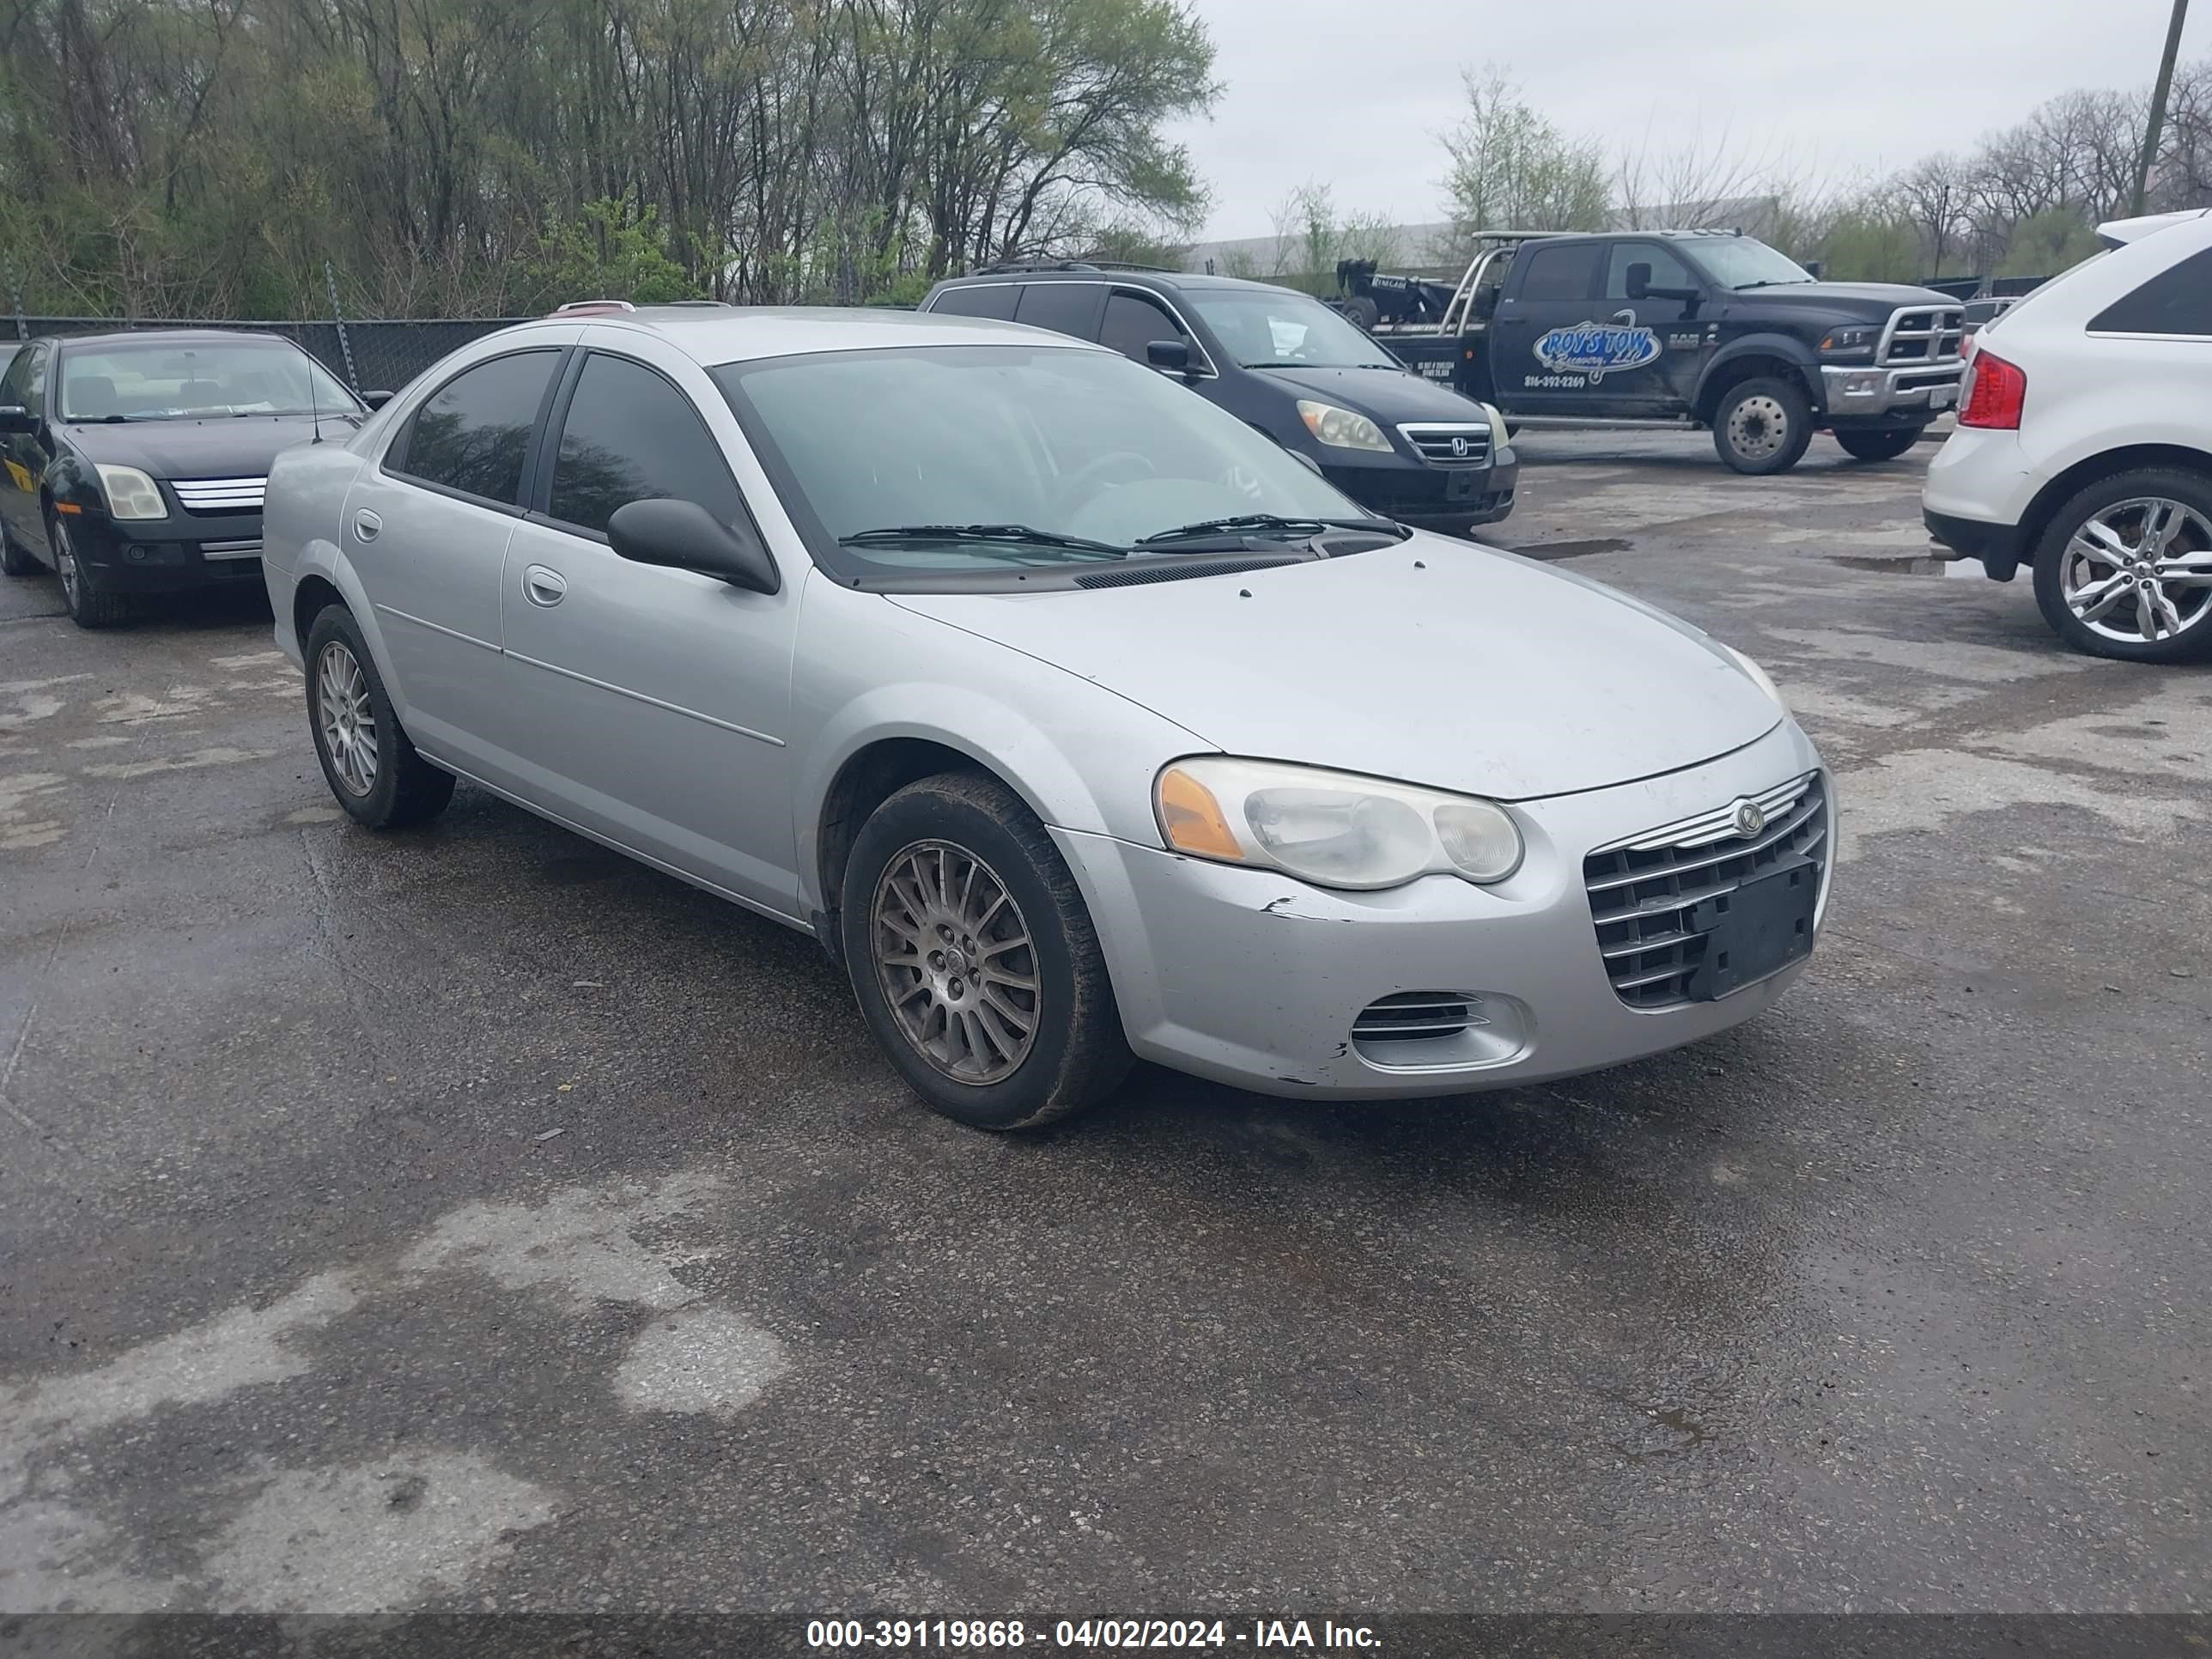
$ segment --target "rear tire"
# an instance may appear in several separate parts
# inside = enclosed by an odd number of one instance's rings
[[[2119,660],[2153,664],[2184,663],[2212,657],[2212,473],[2174,468],[2145,468],[2123,472],[2090,484],[2066,501],[2046,525],[2033,552],[2033,585],[2038,605],[2050,627],[2070,647],[2084,653]],[[2167,509],[2172,514],[2167,546],[2153,555],[2143,547],[2149,522]],[[2155,631],[2146,634],[2146,613]]]
[[[77,557],[67,526],[59,514],[47,518],[49,539],[68,615],[78,627],[90,630],[104,629],[130,620],[136,608],[127,597],[101,590],[92,570]]]
[[[1085,1109],[1117,1087],[1133,1062],[1094,927],[1073,877],[1040,821],[1000,782],[978,774],[947,773],[923,779],[896,792],[871,816],[858,835],[843,878],[839,928],[850,979],[870,1031],[908,1083],[934,1110],[972,1127],[999,1131],[1037,1127]]]
[[[307,709],[313,738],[327,782],[337,802],[356,823],[380,832],[424,823],[444,810],[455,790],[454,776],[422,760],[401,726],[357,624],[343,605],[331,604],[317,615],[308,632],[305,651]]]
[[[1777,474],[1792,468],[1804,456],[1813,434],[1810,403],[1802,388],[1792,380],[1774,377],[1756,377],[1739,382],[1724,392],[1714,416],[1712,428],[1715,447],[1722,461],[1738,472],[1756,477]]]
[[[1364,295],[1352,295],[1340,301],[1340,308],[1344,315],[1364,331],[1370,331],[1379,324],[1379,308],[1373,298]]]
[[[1865,431],[1837,431],[1832,434],[1840,447],[1852,458],[1862,462],[1881,462],[1898,459],[1909,452],[1919,440],[1925,428]]]
[[[27,550],[19,544],[3,520],[0,520],[0,573],[9,576],[24,577],[41,573],[45,568]]]

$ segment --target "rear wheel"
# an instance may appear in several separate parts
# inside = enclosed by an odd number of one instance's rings
[[[27,576],[40,573],[45,568],[14,537],[3,520],[0,520],[0,573],[11,576]]]
[[[945,774],[918,781],[890,797],[860,830],[843,880],[840,923],[846,959],[857,999],[872,1033],[908,1084],[933,1109],[969,1126],[1000,1131],[1038,1127],[1091,1105],[1119,1084],[1132,1062],[1095,931],[1073,877],[1040,822],[1003,784],[975,774]]]
[[[1757,377],[1739,383],[1723,392],[1713,420],[1713,441],[1720,459],[1735,471],[1751,475],[1769,475],[1788,471],[1803,457],[1813,433],[1810,404],[1802,390],[1791,380],[1775,377]]]
[[[305,650],[307,707],[313,736],[325,778],[338,805],[358,823],[377,830],[396,829],[427,821],[446,808],[453,793],[455,778],[422,760],[403,729],[355,621],[343,605],[332,604],[319,612],[310,629]]]
[[[2039,607],[2054,631],[2078,651],[2124,660],[2169,664],[2212,656],[2212,475],[2168,468],[2126,471],[2084,488],[2062,506],[2045,529],[2034,553],[2034,587]]]
[[[48,519],[49,539],[68,614],[79,627],[89,629],[106,629],[129,619],[134,609],[126,597],[101,590],[93,570],[80,560],[65,520],[58,515]]]
[[[1900,429],[1836,431],[1833,434],[1839,446],[1853,459],[1868,463],[1894,459],[1908,453],[1919,440],[1924,428],[1916,427]]]

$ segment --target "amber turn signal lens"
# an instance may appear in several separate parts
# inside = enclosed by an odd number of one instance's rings
[[[1212,793],[1203,784],[1179,768],[1170,768],[1162,775],[1157,789],[1162,831],[1169,846],[1174,849],[1211,859],[1243,861],[1245,855]]]

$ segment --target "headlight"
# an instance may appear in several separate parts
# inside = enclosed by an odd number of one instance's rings
[[[1505,418],[1498,408],[1486,403],[1480,405],[1491,430],[1492,454],[1507,447],[1510,441]]]
[[[118,520],[157,520],[167,517],[167,509],[153,479],[143,471],[125,465],[94,464],[108,502],[110,516]]]
[[[1773,700],[1786,708],[1786,702],[1768,674],[1753,660],[1735,647],[1723,645],[1723,648],[1741,670]]]
[[[1838,327],[1829,331],[1820,343],[1823,355],[1842,357],[1871,357],[1881,331],[1878,325]]]
[[[1516,822],[1503,807],[1486,800],[1318,769],[1218,757],[1201,757],[1177,762],[1163,769],[1155,785],[1156,811],[1164,841],[1170,849],[1217,861],[1273,868],[1321,886],[1358,890],[1395,887],[1428,872],[1451,873],[1483,884],[1505,880],[1520,866],[1523,844]]]
[[[1297,404],[1298,413],[1314,435],[1323,445],[1353,449],[1391,453],[1392,446],[1374,422],[1367,416],[1318,401],[1300,399]]]

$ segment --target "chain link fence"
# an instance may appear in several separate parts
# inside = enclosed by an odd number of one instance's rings
[[[490,319],[337,320],[129,319],[16,315],[11,322],[0,318],[0,343],[59,335],[193,327],[252,331],[276,334],[295,341],[356,391],[397,391],[453,349],[522,319]]]

